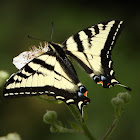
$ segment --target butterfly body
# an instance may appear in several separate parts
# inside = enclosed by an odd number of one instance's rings
[[[69,69],[65,71],[69,71],[70,70],[74,75],[73,76],[77,78],[78,80],[78,78],[77,74],[71,62],[66,55],[66,54],[63,49],[62,47],[64,47],[60,44],[51,42],[50,44],[49,42],[49,47],[53,50],[55,50],[56,54],[60,57],[61,61],[65,62],[64,63],[68,68]],[[79,80],[76,82],[78,83],[79,81]]]
[[[84,86],[79,80],[75,69],[68,57],[69,56],[75,59],[87,73],[97,84],[101,84],[105,88],[109,88],[112,86],[118,85],[122,86],[128,90],[131,90],[126,86],[122,85],[115,77],[115,73],[112,66],[113,63],[111,59],[111,52],[118,36],[122,28],[123,22],[119,20],[110,20],[112,21],[103,22],[96,25],[95,26],[91,26],[86,29],[80,31],[76,34],[70,37],[64,42],[61,44],[50,42],[48,44],[49,50],[46,52],[36,57],[24,66],[16,73],[11,76],[7,81],[4,88],[4,96],[7,97],[38,95],[46,94],[50,96],[54,96],[56,100],[61,100],[68,104],[75,104],[78,108],[81,114],[84,106],[88,104],[90,100],[87,96],[87,90]]]

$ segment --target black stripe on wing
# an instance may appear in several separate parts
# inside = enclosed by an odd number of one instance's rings
[[[64,95],[69,93],[68,91],[61,89],[55,88],[57,87],[47,86],[47,85],[43,87],[23,87],[11,89],[4,89],[4,93],[10,94],[8,93],[14,93],[10,95],[12,95],[16,97],[25,96],[40,95],[45,94],[53,96],[60,95],[62,92]],[[10,96],[4,96],[7,97],[12,97]]]
[[[38,64],[47,69],[52,71],[53,69],[54,71],[54,66],[52,66],[46,63],[46,62],[36,58],[35,57],[32,61],[33,63]]]
[[[106,41],[104,47],[105,48],[101,50],[101,62],[105,73],[108,73],[110,68],[110,70],[113,69],[112,66],[113,62],[111,62],[111,64],[109,68],[108,69],[109,63],[111,60],[111,52],[113,48],[113,46],[114,46],[119,35],[121,31],[123,26],[123,22],[118,20],[115,20],[115,22],[111,28],[110,32],[109,33]],[[114,76],[114,73],[113,74]]]
[[[16,76],[20,76],[22,78],[28,78],[28,76],[20,72],[16,74],[18,75]]]
[[[95,35],[98,34],[99,34],[99,30],[98,25],[95,25],[94,27],[95,31]]]
[[[66,50],[66,53],[76,60],[85,70],[88,74],[94,73],[93,72],[93,70],[88,67],[85,63],[82,62],[84,61],[82,61],[77,57],[71,53],[71,52]]]
[[[119,20],[115,20],[115,22],[111,28],[110,32],[109,33],[108,37],[105,44],[104,49],[109,50],[110,45],[112,48],[115,44],[118,37],[124,26],[124,22]]]
[[[23,69],[27,72],[30,73],[34,73],[37,72],[33,70],[30,66],[26,65],[27,66]]]
[[[78,51],[83,52],[84,50],[82,43],[79,37],[79,34],[78,33],[74,35],[73,38],[76,43],[77,43]]]

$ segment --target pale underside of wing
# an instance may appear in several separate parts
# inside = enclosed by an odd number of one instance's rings
[[[4,96],[6,97],[11,96],[35,95],[39,95],[46,94],[54,96],[57,99],[64,100],[65,102],[70,99],[73,98],[73,94],[75,93],[78,88],[78,87],[64,69],[61,64],[59,60],[59,58],[54,55],[45,53],[34,59],[23,67],[23,68],[16,73],[11,76],[8,80],[5,86],[4,92]],[[71,100],[71,102],[73,101],[75,100]]]

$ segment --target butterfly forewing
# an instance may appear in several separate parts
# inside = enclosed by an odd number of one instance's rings
[[[15,95],[19,95],[38,94],[47,92],[53,92],[53,90],[51,91],[52,87],[56,89],[62,89],[68,91],[74,92],[77,87],[72,80],[67,74],[61,66],[61,65],[58,58],[54,55],[45,53],[45,54],[42,55],[34,59],[23,67],[23,68],[13,75],[10,78],[5,85],[4,96]],[[50,90],[49,88],[50,86]]]

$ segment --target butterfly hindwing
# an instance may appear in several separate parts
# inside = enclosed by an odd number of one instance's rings
[[[121,30],[123,26],[123,21],[117,20],[110,20],[112,21],[103,22],[80,31],[76,34],[70,37],[63,43],[64,47],[63,48],[67,54],[73,57],[82,67],[90,76],[97,84],[102,84],[103,87],[107,88],[115,85],[116,84],[121,85],[119,82],[114,76],[115,73],[112,66],[113,63],[111,59],[111,52]],[[128,88],[126,86],[122,85],[126,88]]]

